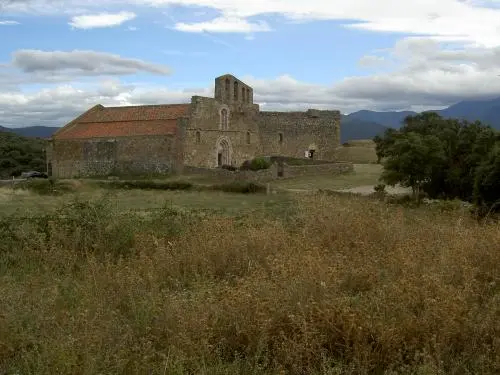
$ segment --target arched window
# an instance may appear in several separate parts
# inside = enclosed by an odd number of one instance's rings
[[[244,98],[246,98],[245,93],[246,90],[243,86],[241,91],[242,97],[242,99],[241,99],[243,103],[246,103],[246,99]]]
[[[251,134],[248,130],[246,134],[246,143],[249,144],[251,143]]]
[[[227,78],[226,77],[225,84],[225,96],[227,101],[229,102],[230,98],[230,80]]]
[[[250,103],[251,102],[251,98],[250,89],[247,88],[246,91],[246,97],[247,103]]]
[[[239,87],[238,83],[236,80],[234,83],[234,101],[238,101]]]
[[[227,109],[225,108],[223,109],[222,109],[220,113],[221,119],[221,129],[224,130],[228,130],[228,118],[229,114]]]
[[[196,142],[198,145],[201,141],[201,136],[200,131],[197,131],[196,134]]]

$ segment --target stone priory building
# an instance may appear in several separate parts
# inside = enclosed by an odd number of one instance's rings
[[[312,157],[317,159],[334,161],[336,149],[340,146],[340,111],[309,110],[302,112],[261,112],[258,104],[254,104],[253,89],[232,75],[225,75],[215,79],[215,98],[192,96],[191,103],[181,104],[107,107],[96,105],[54,133],[47,151],[47,166],[50,175],[59,178],[75,178],[82,177],[182,173],[184,166],[215,168],[227,165],[238,167],[245,161],[260,156]]]

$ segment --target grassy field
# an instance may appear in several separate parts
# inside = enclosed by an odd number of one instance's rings
[[[273,182],[273,186],[281,188],[303,190],[325,189],[336,190],[368,185],[374,186],[378,184],[378,180],[382,172],[382,166],[375,164],[354,164],[354,172],[332,177],[327,175],[321,176],[317,176],[313,178],[309,177],[304,177],[289,179]]]
[[[271,206],[281,210],[290,203],[290,195],[282,194],[268,196],[259,194],[255,195],[230,194],[219,192],[174,191],[130,190],[111,191],[97,187],[90,181],[70,181],[73,192],[59,196],[50,196],[42,197],[27,190],[6,188],[0,188],[0,195],[1,215],[51,212],[65,202],[73,200],[94,200],[106,195],[113,201],[120,210],[154,210],[167,205],[177,208],[224,211],[230,214],[237,214],[244,211],[267,209]],[[356,164],[353,173],[337,176],[321,176],[289,179],[271,182],[272,188],[282,189],[301,190],[330,189],[335,190],[367,185],[376,185],[382,169],[380,165],[366,164]],[[216,182],[212,179],[193,176],[183,176],[161,180],[165,181],[186,181],[198,184],[212,184]]]
[[[482,224],[457,211],[443,213],[423,208],[414,210],[361,198],[303,194],[298,200],[291,220],[282,220],[283,211],[265,215],[266,210],[233,216],[180,211],[167,207],[156,211],[151,220],[131,211],[125,216],[112,201],[67,202],[47,216],[19,223],[8,218],[0,220],[0,373],[11,374],[448,374],[494,374],[500,371],[500,232],[496,224]],[[220,202],[214,195],[183,195],[183,206]],[[144,205],[159,205],[167,195],[157,198],[144,191],[140,193]],[[122,204],[142,201],[130,192],[121,192]],[[238,196],[249,203],[263,204],[261,198]],[[223,196],[236,206],[237,197]]]
[[[378,375],[493,374],[500,373],[500,232],[496,223],[477,222],[464,211],[424,207],[413,209],[365,198],[316,194],[233,194],[205,191],[106,190],[91,184],[72,181],[73,191],[59,196],[41,196],[32,191],[0,189],[0,374],[313,374],[371,374]],[[375,184],[380,171],[376,165],[358,166],[352,174],[331,179],[317,178],[312,186],[301,180],[279,182],[296,186],[333,189]]]
[[[273,207],[285,209],[290,202],[289,195],[242,194],[217,192],[177,191],[127,190],[112,191],[96,188],[82,188],[73,193],[56,196],[42,196],[27,190],[14,190],[5,188],[0,190],[0,204],[1,208],[0,215],[25,215],[30,213],[35,215],[53,212],[65,203],[73,201],[87,201],[97,200],[105,197],[113,203],[119,211],[149,211],[168,206],[177,209],[217,211],[224,212],[231,215],[258,210],[267,210]]]

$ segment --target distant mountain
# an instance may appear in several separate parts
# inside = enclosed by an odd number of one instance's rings
[[[500,130],[500,98],[485,100],[463,101],[441,110],[431,110],[446,118],[454,118],[467,120],[472,122],[478,120],[487,125],[491,125],[494,128]],[[412,111],[390,112],[381,112],[362,110],[345,116],[345,120],[367,121],[394,128],[400,128],[405,117],[418,114]]]
[[[474,121],[479,120],[484,123],[490,125],[494,128],[500,130],[500,98],[494,98],[496,99],[469,101],[463,101],[437,112],[442,116],[448,118],[458,118],[470,121]]]
[[[4,128],[0,129],[2,131],[8,131],[16,134],[22,136],[32,138],[50,138],[54,132],[60,128],[56,127],[34,126],[30,127],[18,128]]]
[[[349,116],[343,116],[341,120],[341,143],[351,140],[367,139],[371,139],[378,135],[382,135],[388,127],[379,124],[375,122],[353,118]]]
[[[397,128],[401,127],[403,120],[408,116],[417,114],[417,112],[409,111],[405,111],[379,112],[367,110],[359,110],[361,111],[354,112],[346,116],[348,119],[352,120],[365,121],[379,124],[384,126],[393,128]]]

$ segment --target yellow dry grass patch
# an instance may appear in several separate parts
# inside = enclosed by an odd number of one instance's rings
[[[364,199],[318,196],[310,195],[300,201],[301,210],[290,226],[279,219],[255,215],[239,219],[214,215],[207,217],[177,238],[137,228],[135,248],[137,255],[118,260],[101,259],[91,254],[81,258],[72,247],[72,239],[63,240],[53,231],[47,239],[30,235],[17,240],[15,255],[1,255],[0,369],[8,373],[66,374],[85,373],[117,373],[288,374],[432,374],[459,373],[490,374],[499,371],[500,335],[500,232],[495,224],[482,225],[458,213],[441,214],[423,209],[416,211]]]

